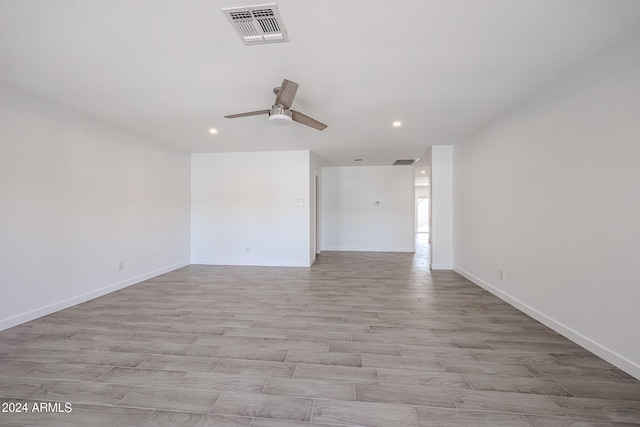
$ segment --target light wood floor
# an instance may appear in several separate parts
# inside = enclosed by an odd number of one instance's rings
[[[583,426],[627,425],[640,422],[640,382],[562,337],[452,272],[430,272],[424,247],[415,254],[323,252],[312,268],[286,268],[190,266],[0,333],[0,395],[2,402],[27,403],[29,413],[0,413],[0,425],[85,426],[295,426]],[[32,404],[43,402],[70,402],[72,413],[33,413]]]

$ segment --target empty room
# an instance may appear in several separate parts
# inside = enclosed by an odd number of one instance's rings
[[[635,267],[640,251],[640,0],[411,0],[395,1],[281,0],[269,3],[234,0],[0,0],[0,426],[240,426],[247,427],[616,426],[640,424],[640,278]]]

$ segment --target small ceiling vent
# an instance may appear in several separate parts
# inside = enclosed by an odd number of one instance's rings
[[[396,160],[393,164],[394,165],[412,165],[418,159],[404,159],[400,160]]]
[[[287,42],[289,39],[276,4],[264,4],[266,5],[251,6],[232,8],[227,8],[221,9],[231,23],[245,45],[264,44],[268,43]]]

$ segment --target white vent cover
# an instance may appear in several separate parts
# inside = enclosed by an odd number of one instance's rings
[[[221,9],[237,32],[245,45],[261,44],[279,42],[288,42],[288,36],[280,15],[276,4],[267,4],[263,5]]]

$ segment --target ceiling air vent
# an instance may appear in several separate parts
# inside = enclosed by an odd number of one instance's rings
[[[261,44],[281,42],[288,42],[288,36],[280,15],[276,4],[264,4],[266,5],[251,6],[221,9],[231,23],[245,45]]]
[[[394,165],[411,165],[418,159],[404,159],[400,160],[396,160],[393,164]]]

